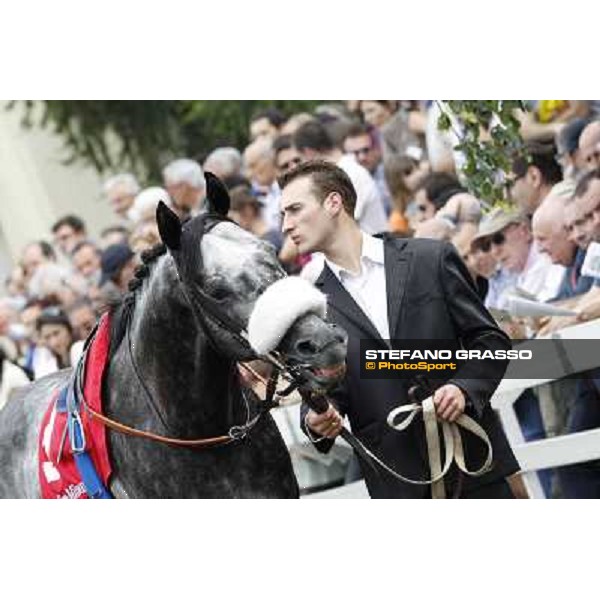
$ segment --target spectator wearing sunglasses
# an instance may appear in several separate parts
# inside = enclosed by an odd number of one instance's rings
[[[343,143],[343,148],[345,153],[354,156],[357,162],[369,171],[375,182],[380,194],[386,214],[389,217],[393,207],[390,191],[388,187],[384,171],[384,166],[382,158],[382,153],[377,134],[372,127],[359,123],[355,123],[348,131]]]
[[[553,265],[548,256],[540,252],[533,238],[527,218],[515,210],[496,208],[483,220],[479,232],[479,238],[482,249],[487,249],[498,262],[500,266],[514,277],[513,285],[505,287],[499,297],[499,308],[508,310],[508,295],[518,292],[523,293],[539,301],[546,301],[555,297],[558,292],[565,270],[564,266]],[[515,410],[525,441],[531,441],[546,438],[546,432],[538,397],[529,389],[524,391],[515,403]],[[505,320],[500,324],[503,330],[512,338],[521,339],[529,336],[531,332],[522,320],[513,318]],[[547,496],[552,494],[552,472],[541,470],[538,474]]]
[[[488,287],[484,302],[485,307],[497,309],[501,308],[501,299],[506,289],[514,288],[517,276],[500,265],[495,256],[491,251],[493,235],[489,234],[490,227],[489,222],[492,212],[488,217],[484,217],[479,226],[477,234],[471,239],[469,251],[469,261],[472,271],[488,280]]]
[[[558,291],[566,269],[559,265],[553,265],[547,255],[541,254],[535,243],[527,220],[517,211],[498,208],[488,214],[482,221],[477,236],[473,239],[484,253],[490,251],[501,267],[516,277],[514,281],[515,287],[540,301],[546,301],[555,297]],[[500,309],[505,306],[508,289],[505,289],[499,301]]]
[[[340,148],[336,146],[323,124],[317,121],[311,121],[299,127],[293,138],[294,144],[304,160],[324,160],[341,168],[350,178],[357,193],[357,201],[355,207],[354,217],[364,231],[370,234],[380,233],[387,230],[387,222],[383,205],[378,189],[369,172],[352,157],[344,154]]]
[[[509,179],[510,196],[524,215],[530,218],[543,200],[550,192],[553,186],[561,181],[563,176],[560,164],[556,161],[556,150],[553,144],[543,144],[530,142],[526,147],[526,152],[529,157],[519,156],[512,163],[512,174]]]

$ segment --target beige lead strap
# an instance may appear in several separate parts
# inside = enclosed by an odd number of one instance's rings
[[[493,457],[493,451],[491,443],[484,429],[471,418],[463,414],[455,422],[439,421],[436,415],[433,397],[429,397],[420,404],[415,403],[401,406],[388,413],[387,422],[389,426],[399,431],[407,429],[411,424],[418,413],[423,412],[431,479],[412,483],[431,484],[432,490],[432,498],[441,499],[446,498],[444,483],[444,478],[454,460],[463,473],[475,477],[481,476],[490,469]],[[486,458],[480,468],[472,471],[467,469],[464,455],[464,451],[460,428],[463,428],[482,440],[486,445],[488,450]],[[441,459],[441,451],[438,424],[442,424],[442,434],[444,438],[445,454],[443,467]],[[404,413],[408,415],[399,423],[394,422],[398,416]]]
[[[422,407],[425,429],[429,463],[432,482],[431,486],[433,499],[442,499],[446,498],[445,489],[441,461],[441,454],[440,441],[438,433],[438,423],[432,398],[427,398]],[[453,455],[447,451],[446,454],[447,459]],[[449,468],[449,463],[446,468]]]

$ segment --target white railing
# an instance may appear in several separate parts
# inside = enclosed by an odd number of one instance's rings
[[[525,441],[515,413],[514,403],[525,389],[555,381],[572,373],[584,371],[600,366],[600,351],[589,354],[583,363],[578,355],[577,367],[569,372],[558,352],[555,358],[556,368],[552,367],[548,370],[554,373],[554,377],[542,379],[506,379],[502,381],[492,399],[492,406],[498,411],[510,444],[522,468],[525,482],[531,498],[545,498],[536,470],[569,465],[596,459],[600,459],[600,429],[597,429],[530,442]],[[579,339],[596,339],[600,343],[600,319],[563,329],[552,335],[552,339],[574,340]],[[550,401],[541,398],[540,401]]]

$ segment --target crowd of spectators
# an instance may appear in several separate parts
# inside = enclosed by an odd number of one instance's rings
[[[320,270],[319,257],[298,255],[292,241],[281,236],[278,177],[305,160],[317,158],[338,164],[349,176],[357,191],[355,218],[364,232],[444,239],[456,245],[468,268],[482,299],[511,338],[545,335],[570,325],[600,317],[600,281],[580,274],[589,245],[600,240],[600,104],[596,101],[536,101],[518,115],[529,158],[514,157],[511,174],[505,177],[507,196],[502,208],[492,209],[468,192],[460,170],[462,158],[456,147],[455,130],[441,132],[436,123],[443,106],[434,101],[351,101],[321,105],[312,113],[284,115],[274,108],[257,113],[249,124],[249,144],[244,148],[222,147],[214,149],[201,161],[182,157],[164,165],[161,182],[148,182],[146,187],[131,173],[116,174],[105,181],[102,192],[114,212],[114,223],[93,240],[81,218],[74,214],[63,216],[50,226],[48,239],[31,241],[23,250],[6,283],[6,295],[0,299],[0,409],[11,388],[74,364],[100,312],[126,292],[142,251],[160,242],[154,215],[159,200],[166,202],[183,220],[202,211],[205,196],[204,169],[218,175],[229,189],[232,201],[230,217],[242,227],[273,244],[286,271],[310,276]],[[571,398],[555,398],[553,404],[569,404],[563,411],[540,407],[535,394],[523,400],[522,428],[531,438],[600,426],[600,374],[592,371],[586,379],[586,409],[572,401],[585,392],[573,388]],[[574,316],[523,320],[511,313],[510,297],[516,295],[541,301],[556,301],[573,309]]]

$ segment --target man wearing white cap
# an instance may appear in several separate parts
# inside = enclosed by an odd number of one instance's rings
[[[489,248],[501,267],[516,276],[515,285],[516,291],[523,292],[539,301],[547,301],[553,299],[557,294],[565,272],[564,267],[553,264],[547,255],[542,254],[534,241],[530,228],[525,218],[516,210],[496,208],[481,223],[476,239],[482,244],[489,242]],[[506,303],[505,297],[500,303],[502,309]]]

